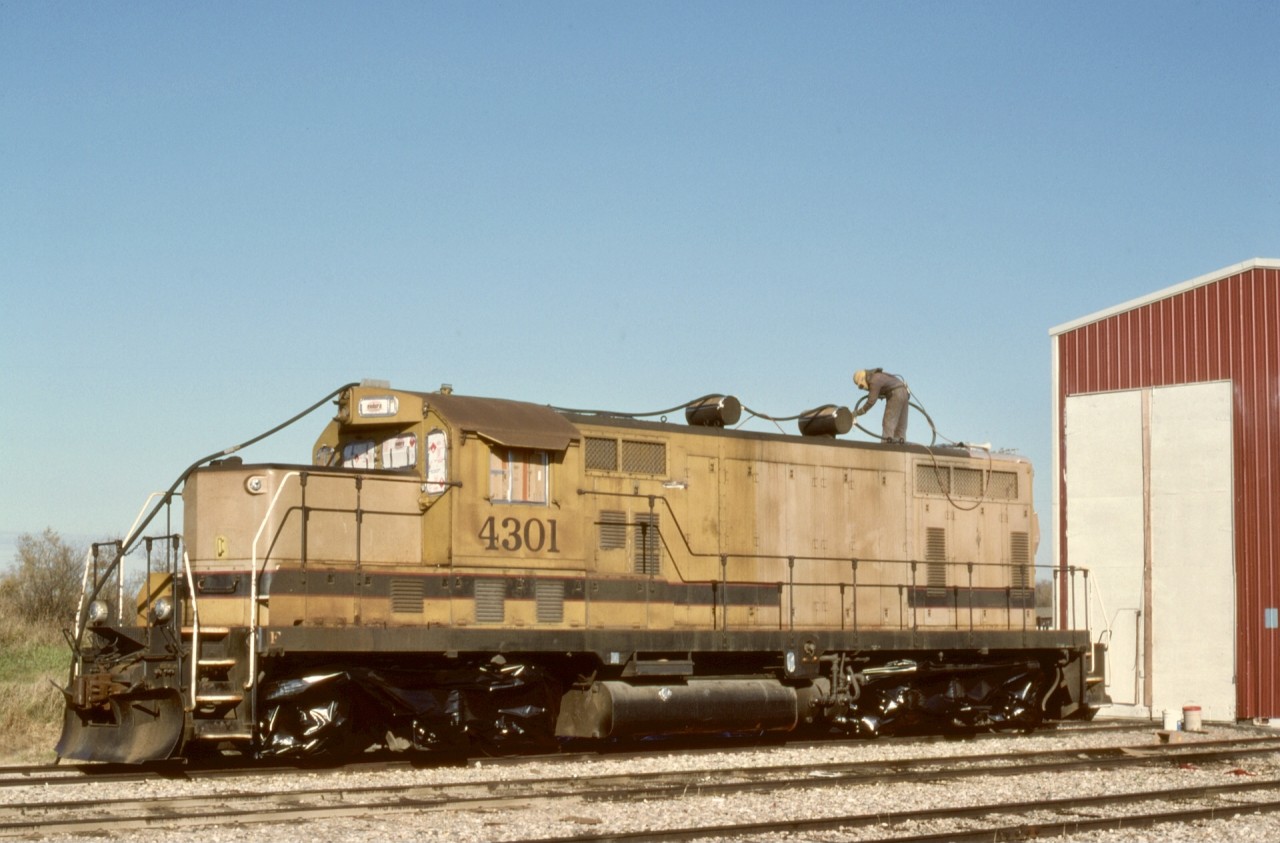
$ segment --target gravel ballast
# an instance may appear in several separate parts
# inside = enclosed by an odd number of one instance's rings
[[[689,796],[672,800],[561,801],[513,806],[422,811],[384,810],[371,817],[336,817],[286,823],[226,825],[182,829],[182,836],[202,843],[315,840],[334,841],[413,841],[451,843],[536,839],[611,832],[649,831],[659,839],[663,830],[709,824],[730,825],[774,820],[860,815],[960,805],[1048,800],[1199,785],[1231,784],[1243,776],[1280,777],[1280,752],[1239,761],[1200,765],[1172,763],[1134,769],[1064,771],[1012,776],[993,775],[939,782],[892,783],[873,782],[732,795]],[[666,772],[845,761],[854,762],[1159,744],[1153,730],[1114,732],[1067,731],[1006,739],[920,743],[869,742],[814,748],[778,748],[718,753],[656,754],[640,758],[599,756],[582,761],[367,771],[305,772],[259,777],[59,786],[56,793],[17,786],[0,790],[0,803],[9,804],[49,800],[156,798],[225,793],[232,813],[235,792],[283,792],[315,788],[353,789],[373,786],[528,780]],[[1040,838],[1109,842],[1145,840],[1280,841],[1280,814],[1271,813],[1186,824],[1050,836],[1047,829],[1070,818],[1046,813]],[[873,827],[739,838],[766,841],[834,841],[886,835],[888,827]],[[158,827],[139,831],[48,839],[150,843],[175,838],[175,829]],[[1211,726],[1199,740],[1259,734],[1258,730]],[[937,833],[962,826],[939,823],[897,829],[900,834]],[[1229,798],[1239,801],[1274,797],[1247,793]]]

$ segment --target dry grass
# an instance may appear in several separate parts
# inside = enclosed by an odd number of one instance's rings
[[[63,694],[46,681],[42,680],[34,682],[0,682],[0,764],[34,763],[55,760],[54,750],[60,734],[63,710]]]
[[[51,682],[65,683],[70,652],[59,630],[54,626],[32,625],[15,620],[12,613],[0,609],[0,763],[27,763],[54,760],[54,748],[61,731],[63,695]]]

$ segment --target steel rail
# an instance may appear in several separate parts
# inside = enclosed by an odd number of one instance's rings
[[[950,780],[985,775],[1023,775],[1051,771],[1168,763],[1169,759],[1205,761],[1278,751],[1275,738],[1268,747],[1247,745],[1196,752],[1170,751],[1187,745],[1144,748],[1137,754],[1130,748],[1113,748],[1102,757],[1080,757],[1086,751],[1075,749],[1043,753],[1006,753],[995,756],[918,758],[889,761],[791,765],[638,774],[426,784],[278,791],[260,790],[204,796],[114,800],[92,799],[11,804],[0,808],[0,836],[146,827],[160,824],[189,825],[362,815],[377,812],[476,807],[492,810],[509,801],[573,799],[600,801],[679,798],[684,796],[846,786],[863,782],[888,783]],[[1267,779],[1217,787],[1221,793],[1280,787],[1280,779]],[[1104,798],[1139,801],[1184,793],[1180,790],[1137,794],[1111,794]],[[837,822],[828,818],[809,821],[782,821],[770,830],[815,829],[806,822]],[[1026,802],[1026,810],[1053,810],[1054,802]],[[1030,758],[1062,755],[1058,762],[1024,763]],[[1021,804],[997,806],[1006,813],[1020,813]],[[705,835],[717,829],[684,830],[691,836]],[[993,806],[971,806],[962,810],[995,811]],[[228,815],[227,805],[238,805],[247,810]],[[624,834],[582,839],[628,839]],[[53,815],[48,822],[33,815],[42,811]],[[735,826],[735,834],[759,829]],[[945,766],[968,758],[966,767]],[[1063,801],[1073,805],[1084,804],[1082,798]],[[310,797],[321,804],[299,804]],[[1212,791],[1194,787],[1187,792]],[[884,813],[873,817],[884,822]]]
[[[954,765],[957,770],[985,762],[1013,761],[1024,762],[1034,758],[1065,758],[1064,764],[1125,763],[1123,759],[1193,758],[1199,760],[1280,751],[1280,736],[1269,735],[1196,741],[1191,743],[1084,747],[977,754],[955,754],[855,761],[814,761],[788,766],[716,767],[711,773],[764,771],[811,771],[832,768],[863,769],[880,773],[896,768],[915,769],[923,765],[936,766]],[[98,763],[0,767],[0,787],[77,785],[144,781],[151,779],[197,779],[231,777],[360,772],[418,767],[425,768],[453,766],[463,758],[394,757],[327,767],[262,762],[257,764],[201,766],[184,761],[153,762],[145,765]],[[642,750],[596,750],[546,755],[523,755],[464,759],[470,767],[509,767],[527,764],[566,764],[593,759],[612,761],[651,758],[665,754],[692,755],[749,753],[777,749],[813,749],[817,751],[869,745],[865,739],[842,739],[827,741],[807,741],[771,744],[712,744],[651,746]],[[878,739],[880,745],[938,744],[941,740],[932,736],[924,738]],[[1026,736],[1019,733],[988,733],[976,736],[975,740],[1000,740]],[[1130,727],[1121,725],[1097,731],[1127,731]],[[1091,731],[1074,725],[1069,732]]]
[[[596,843],[653,839],[680,840],[785,832],[803,832],[966,819],[972,820],[994,815],[1028,815],[1027,822],[996,827],[947,829],[922,835],[882,837],[874,841],[1014,840],[1061,833],[1214,818],[1280,810],[1280,800],[1242,802],[1151,813],[1121,814],[1080,819],[1033,820],[1037,814],[1078,813],[1081,809],[1134,805],[1150,802],[1165,804],[1172,799],[1208,799],[1271,789],[1280,794],[1280,778],[1228,784],[1009,803],[999,803],[761,822],[608,832],[567,837],[531,838],[510,843]],[[255,824],[293,820],[384,815],[389,812],[483,809],[490,812],[506,806],[526,808],[533,801],[553,802],[564,798],[591,799],[590,792],[513,793],[462,798],[435,793],[432,786],[401,786],[406,793],[391,801],[348,802],[333,804],[323,800],[373,794],[380,789],[277,792],[268,794],[239,794],[122,801],[117,803],[84,802],[84,809],[110,809],[112,816],[67,817],[63,806],[46,808],[58,815],[48,823],[30,815],[29,806],[15,816],[21,819],[0,823],[0,838],[32,834],[62,834],[91,831],[99,833],[141,828]],[[269,804],[246,811],[227,812],[228,800],[251,796]],[[317,804],[298,804],[306,796],[322,800]],[[829,784],[820,780],[800,783],[809,787]],[[613,798],[623,798],[625,794],[613,792]]]
[[[918,811],[884,812],[818,818],[704,826],[513,840],[505,843],[622,843],[660,839],[665,841],[717,838],[741,838],[751,835],[842,830],[885,825],[900,825],[951,820],[975,819],[995,815],[1074,812],[1086,807],[1096,808],[1140,804],[1146,802],[1165,803],[1172,799],[1204,799],[1259,790],[1274,790],[1280,795],[1280,778],[1253,782],[1013,803],[992,803],[952,808],[923,809]],[[951,841],[1007,841],[1046,838],[1075,832],[1148,827],[1165,823],[1228,818],[1243,814],[1280,812],[1280,799],[1255,802],[1242,802],[1178,810],[1061,820],[1035,821],[978,828],[953,828],[920,834],[859,838],[858,843],[947,843]]]

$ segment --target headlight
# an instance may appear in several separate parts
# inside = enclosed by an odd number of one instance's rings
[[[102,600],[94,600],[89,604],[87,616],[89,624],[100,624],[106,621],[109,614],[109,608],[107,603]]]
[[[169,620],[173,613],[173,602],[169,597],[161,596],[152,604],[151,613],[152,618],[155,623],[163,623]]]

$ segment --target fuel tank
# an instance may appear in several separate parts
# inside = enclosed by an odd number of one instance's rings
[[[705,734],[771,731],[788,731],[796,727],[799,717],[799,702],[796,690],[771,679],[707,679],[668,684],[633,685],[622,681],[596,682],[588,688],[570,690],[563,698],[556,728],[557,735],[562,737],[611,738],[672,734]]]

